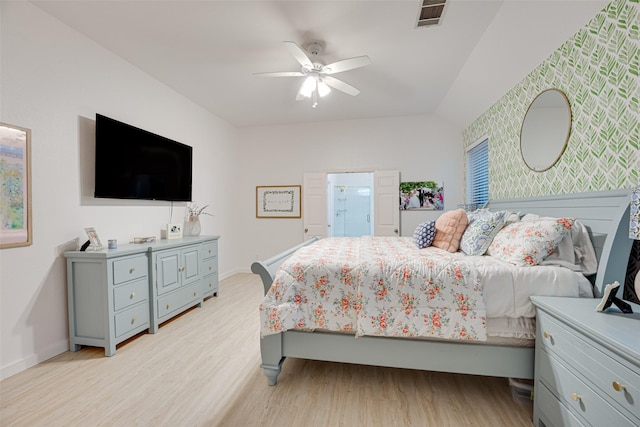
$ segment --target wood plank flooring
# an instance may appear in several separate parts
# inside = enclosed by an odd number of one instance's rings
[[[262,296],[262,287],[258,277],[251,274],[239,274],[220,282],[219,296],[206,300],[202,308],[195,308],[162,325],[157,335],[143,334],[118,346],[115,356],[105,358],[103,349],[84,348],[78,352],[67,352],[0,382],[0,426],[341,426],[532,426],[532,406],[513,402],[507,379],[290,359],[285,362],[277,386],[269,388],[260,368],[258,307]]]

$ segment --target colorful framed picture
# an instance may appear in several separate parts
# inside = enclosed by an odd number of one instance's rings
[[[0,248],[7,248],[32,245],[31,172],[31,155],[30,150],[31,130],[3,123],[0,123],[0,180],[3,184],[0,188]]]
[[[289,186],[256,186],[256,218],[301,218],[301,185],[293,185]]]
[[[424,181],[420,182],[400,182],[400,210],[443,210],[444,206],[444,196],[443,185],[433,181]]]
[[[85,228],[85,231],[88,237],[90,244],[90,245],[94,251],[97,251],[103,249],[102,243],[101,242],[97,234],[97,233],[93,227],[88,227],[90,228]]]

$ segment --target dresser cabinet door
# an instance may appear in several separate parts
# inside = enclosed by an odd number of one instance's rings
[[[181,264],[183,285],[187,285],[196,281],[200,280],[200,254],[198,246],[192,248],[188,248],[182,251],[182,262]]]
[[[180,262],[180,252],[176,250],[172,251],[165,251],[157,254],[156,263],[156,281],[157,293],[160,295],[176,289],[180,287],[181,283],[182,268]]]

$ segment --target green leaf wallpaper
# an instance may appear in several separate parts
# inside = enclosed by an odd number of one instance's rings
[[[640,150],[640,0],[614,0],[527,76],[465,130],[463,135],[465,147],[484,136],[489,136],[489,198],[497,199],[625,188],[630,188],[639,184]],[[572,126],[570,139],[563,155],[553,167],[543,172],[534,172],[527,168],[520,155],[519,140],[521,124],[528,107],[538,93],[549,88],[561,89],[567,96],[572,108]]]

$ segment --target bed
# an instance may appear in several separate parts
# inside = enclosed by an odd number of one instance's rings
[[[534,348],[510,343],[457,340],[432,339],[419,336],[413,337],[372,336],[366,331],[355,339],[353,333],[335,332],[316,327],[313,331],[292,329],[280,332],[261,334],[261,345],[262,367],[270,385],[275,385],[283,363],[286,357],[403,368],[514,378],[533,378]],[[605,284],[615,281],[623,282],[632,241],[628,238],[629,190],[613,190],[607,191],[490,201],[487,208],[493,211],[506,211],[533,214],[545,217],[576,217],[588,231],[597,259],[597,273],[590,277],[594,296],[600,296]],[[266,296],[273,283],[278,269],[291,257],[321,242],[316,239],[312,239],[266,260],[253,263],[250,269],[261,277]]]

